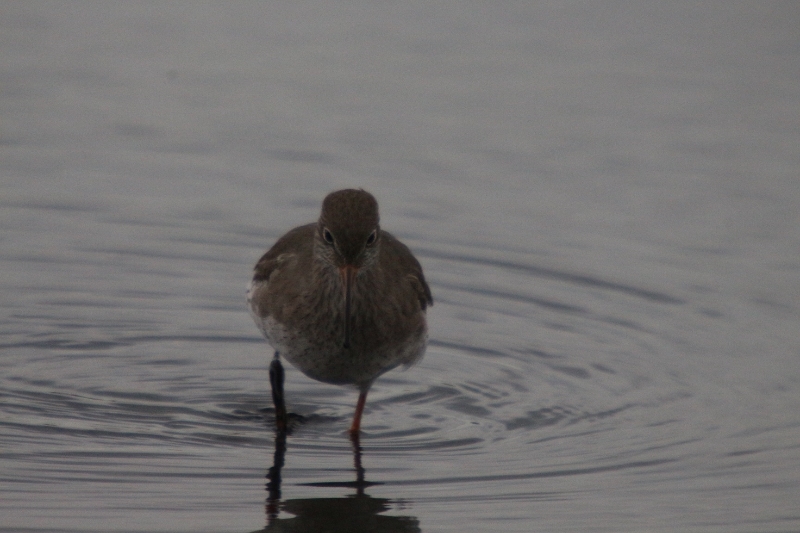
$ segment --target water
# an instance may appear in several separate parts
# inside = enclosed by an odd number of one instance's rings
[[[0,531],[318,531],[770,531],[798,531],[800,479],[800,150],[800,11],[794,3],[636,3],[372,4],[103,4],[7,3],[0,20]],[[254,261],[286,229],[315,219],[324,193],[345,186],[362,186],[378,196],[383,227],[401,237],[420,258],[434,294],[429,352],[418,366],[382,376],[370,393],[359,449],[346,436],[357,393],[311,381],[287,366],[288,408],[306,419],[283,443],[272,431],[267,368],[271,353],[244,309],[244,292]]]

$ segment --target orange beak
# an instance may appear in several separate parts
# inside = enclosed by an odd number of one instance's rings
[[[358,269],[357,267],[351,265],[347,265],[340,268],[340,274],[343,283],[345,295],[345,331],[344,348],[350,348],[351,312],[351,294],[354,277]]]

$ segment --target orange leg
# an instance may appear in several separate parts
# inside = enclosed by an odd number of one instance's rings
[[[368,390],[366,389],[361,391],[358,399],[352,424],[350,430],[351,435],[357,435],[360,431],[360,424],[366,400]]]

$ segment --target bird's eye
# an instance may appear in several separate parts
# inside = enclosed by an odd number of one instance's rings
[[[374,229],[369,235],[366,241],[366,245],[369,246],[373,245],[375,242],[377,237],[377,233]]]
[[[334,242],[334,238],[331,232],[326,228],[324,228],[323,231],[323,237],[325,241],[329,244],[333,244]]]

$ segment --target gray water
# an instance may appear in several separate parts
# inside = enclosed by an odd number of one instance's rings
[[[130,3],[5,2],[0,9],[0,482],[0,531],[51,532],[258,531],[620,531],[800,532],[800,9],[795,2],[428,3]],[[286,391],[290,412],[304,417],[285,441],[275,438],[267,372],[271,352],[245,310],[244,293],[253,263],[286,229],[315,220],[324,194],[345,186],[362,186],[379,198],[383,227],[407,242],[423,264],[436,304],[429,310],[430,346],[420,365],[381,377],[370,392],[359,450],[346,437],[356,392],[311,381],[288,366]]]

